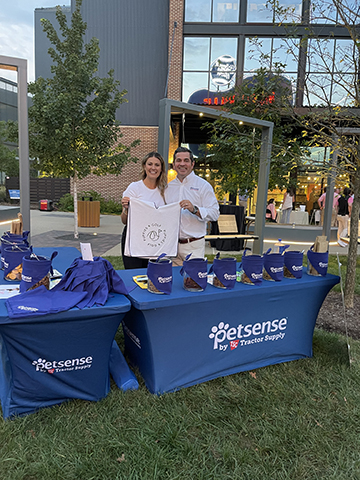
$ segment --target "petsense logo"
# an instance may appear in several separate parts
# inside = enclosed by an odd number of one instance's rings
[[[213,350],[226,351],[229,346],[229,350],[233,350],[239,347],[243,347],[262,342],[282,340],[285,336],[285,331],[287,327],[287,318],[283,318],[265,321],[246,325],[240,324],[236,327],[230,327],[229,323],[220,322],[219,324],[212,327],[209,337],[213,342]]]
[[[170,283],[172,280],[172,276],[168,276],[170,277],[158,277],[159,284],[160,283],[164,284],[166,283]]]
[[[270,267],[270,271],[273,273],[278,273],[283,271],[283,267]]]
[[[91,368],[93,359],[92,356],[86,356],[88,357],[75,358],[63,360],[55,360],[49,361],[45,359],[39,358],[33,361],[31,365],[34,365],[37,372],[50,373],[50,374],[67,371],[83,370],[86,369]]]

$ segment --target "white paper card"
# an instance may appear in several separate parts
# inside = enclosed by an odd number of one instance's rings
[[[91,245],[90,243],[81,243],[80,241],[80,247],[83,261],[84,260],[93,261],[93,257]]]
[[[0,299],[6,299],[11,297],[20,293],[20,289],[19,285],[0,285]]]

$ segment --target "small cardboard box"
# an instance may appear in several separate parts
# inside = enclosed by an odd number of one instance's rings
[[[314,244],[314,248],[313,250],[320,253],[327,252],[329,243],[326,236],[317,236]],[[310,272],[308,272],[312,275],[318,275],[317,271],[315,269],[311,264],[310,266]]]
[[[314,247],[314,251],[317,252],[327,252],[329,243],[326,236],[317,236],[315,242]]]

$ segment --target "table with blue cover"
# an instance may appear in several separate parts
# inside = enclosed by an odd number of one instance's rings
[[[318,312],[329,290],[339,282],[339,277],[329,274],[324,277],[309,276],[304,272],[302,279],[285,279],[280,282],[264,281],[260,287],[236,283],[234,290],[224,290],[208,285],[205,291],[196,293],[185,291],[182,286],[183,280],[178,267],[173,269],[173,289],[170,295],[153,294],[138,287],[128,295],[133,307],[125,316],[122,323],[125,339],[125,351],[131,363],[138,367],[150,392],[158,394],[175,390],[234,373],[312,356],[312,338]],[[145,269],[121,271],[123,280],[128,285],[133,275],[146,274]]]
[[[43,407],[54,405],[73,398],[96,401],[106,396],[110,388],[110,372],[119,387],[119,378],[128,367],[114,339],[115,334],[125,313],[130,309],[131,303],[124,295],[112,294],[104,306],[88,308],[81,310],[76,308],[55,314],[15,319],[9,319],[4,300],[0,300],[0,399],[4,418],[14,415],[23,415],[34,412]],[[62,248],[35,248],[34,252],[40,255],[49,256],[56,249],[60,254],[53,261],[53,266],[62,273],[80,253],[77,249],[69,247]]]

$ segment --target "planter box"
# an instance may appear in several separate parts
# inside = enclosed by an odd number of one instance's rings
[[[78,201],[78,227],[100,227],[100,201]]]

